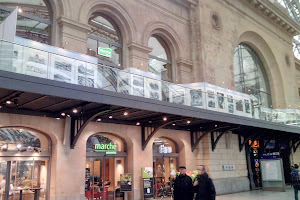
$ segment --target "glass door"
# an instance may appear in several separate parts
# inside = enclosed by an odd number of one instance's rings
[[[6,184],[7,168],[7,162],[5,161],[0,161],[0,200],[4,200],[5,198],[5,188]]]
[[[154,174],[154,192],[155,198],[159,198],[163,197],[172,196],[172,187],[174,178],[174,173],[176,172],[177,166],[177,158],[170,157],[166,157],[162,156],[163,157],[155,157],[154,160],[153,164]]]
[[[86,167],[85,192],[85,199],[94,200],[94,199],[113,200],[123,200],[124,194],[120,192],[120,174],[124,173],[124,158],[99,158],[95,159],[87,159]]]

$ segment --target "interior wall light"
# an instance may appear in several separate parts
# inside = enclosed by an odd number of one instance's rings
[[[110,115],[109,118],[110,119],[112,119],[114,117]]]
[[[124,112],[124,116],[127,116],[128,114],[128,112]]]
[[[167,121],[167,117],[163,117],[163,121]]]
[[[79,109],[75,108],[71,111],[76,114],[77,112],[78,114],[78,110]]]
[[[139,126],[140,124],[140,122],[137,122],[136,125]]]

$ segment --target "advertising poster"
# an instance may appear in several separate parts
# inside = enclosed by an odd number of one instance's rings
[[[128,192],[132,191],[132,175],[131,173],[127,173],[125,174],[121,174],[120,177],[120,191],[123,192]]]
[[[162,100],[162,94],[161,81],[149,78],[146,78],[145,88],[146,98],[148,98],[158,100]]]
[[[146,168],[142,168],[143,187],[144,194],[144,198],[152,198],[154,197],[153,186],[154,186],[153,183],[153,168],[151,167],[144,167]]]
[[[234,95],[235,103],[235,109],[236,115],[244,116],[245,115],[244,110],[245,110],[244,107],[244,99],[242,95],[242,94],[237,93],[237,94]]]
[[[197,107],[203,107],[204,103],[203,96],[203,90],[201,89],[191,89],[190,91],[189,89],[190,101],[190,106]]]
[[[24,52],[24,57],[23,74],[43,78],[47,78],[48,76],[48,55],[50,55],[46,52],[33,49],[26,48],[26,49]],[[21,56],[18,54],[22,52],[19,51],[16,52],[16,57],[17,57]],[[16,60],[15,58],[14,64],[17,64],[19,59],[18,57]]]
[[[75,74],[76,60],[75,60],[65,57],[51,54],[51,66],[50,79],[57,81],[59,81],[69,83],[77,83],[73,80],[75,79]]]
[[[244,98],[245,112],[245,116],[251,118],[252,118],[252,107],[250,97],[248,98]]]

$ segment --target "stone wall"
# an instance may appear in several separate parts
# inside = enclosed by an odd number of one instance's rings
[[[228,133],[220,139],[215,150],[212,152],[211,141],[211,136],[207,135],[200,143],[198,148],[196,149],[197,153],[196,157],[197,159],[197,166],[201,165],[205,166],[208,173],[214,181],[216,188],[217,194],[224,194],[237,192],[250,190],[246,160],[245,149],[241,152],[239,151],[238,138],[235,134]],[[223,165],[235,165],[236,170],[232,171],[223,171]]]

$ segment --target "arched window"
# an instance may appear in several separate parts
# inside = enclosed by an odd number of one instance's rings
[[[33,192],[35,188],[39,188],[39,192],[37,198],[48,200],[49,199],[49,187],[50,173],[48,173],[50,169],[51,143],[50,139],[45,135],[31,130],[18,128],[8,127],[10,128],[0,128],[0,182],[3,184],[8,182],[11,188],[32,188]],[[4,188],[0,188],[1,196],[4,193],[10,197],[7,199],[14,199],[14,194],[10,191],[4,191]],[[27,195],[27,199],[34,199],[36,194],[31,193]]]
[[[252,48],[245,44],[239,44],[235,50],[234,59],[234,77],[236,90],[240,92],[246,93],[250,95],[257,100],[258,104],[259,105],[270,108],[272,104],[271,97],[270,89],[268,79],[263,65],[260,59],[256,53]]]
[[[28,39],[47,44],[51,44],[51,37],[52,15],[52,10],[48,1],[44,0],[0,0],[0,21],[4,20],[18,5],[19,8],[17,24],[17,36]]]
[[[148,46],[153,49],[152,51],[149,55],[149,71],[160,76],[164,80],[168,81],[172,81],[172,69],[171,54],[169,49],[166,43],[161,37],[154,35],[150,37],[148,42]]]
[[[107,16],[100,13],[93,13],[89,20],[89,24],[92,28],[88,35],[87,48],[88,55],[95,56],[99,58],[99,63],[105,64],[116,67],[120,68],[122,64],[122,38],[119,30],[117,26],[112,19]]]

